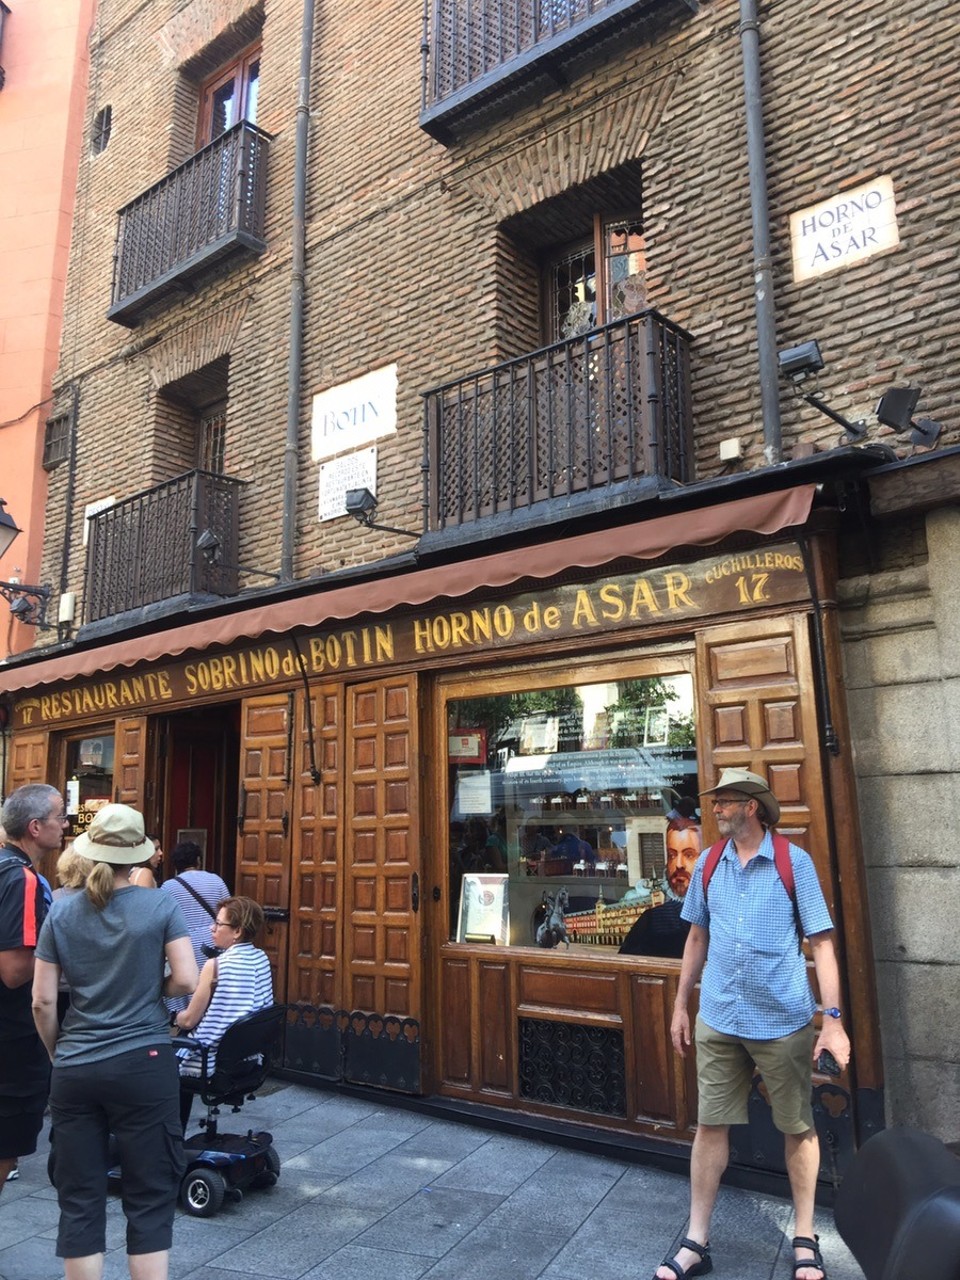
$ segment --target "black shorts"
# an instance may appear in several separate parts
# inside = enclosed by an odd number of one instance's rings
[[[74,1258],[104,1252],[109,1138],[112,1133],[120,1159],[123,1210],[127,1220],[127,1254],[135,1255],[168,1250],[171,1246],[173,1217],[184,1161],[179,1112],[179,1079],[173,1049],[169,1043],[133,1050],[90,1064],[54,1068],[50,1099],[53,1126],[54,1178],[61,1212],[56,1251],[59,1257]]]
[[[0,1078],[0,1160],[33,1154],[36,1150],[38,1136],[42,1128],[49,1089],[50,1065],[48,1053],[36,1034],[0,1043],[2,1071]]]

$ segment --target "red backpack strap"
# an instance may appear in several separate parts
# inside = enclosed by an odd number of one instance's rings
[[[789,843],[786,838],[778,833],[773,833],[772,838],[775,865],[786,890],[791,899],[795,902],[796,898],[795,879],[789,849]]]
[[[702,889],[705,903],[709,883],[715,871],[727,842],[726,840],[720,840],[708,850],[702,870]]]
[[[786,838],[778,833],[772,833],[775,866],[786,891],[791,900],[798,939],[798,950],[802,950],[802,944],[804,933],[799,911],[796,892],[795,880],[789,848],[789,843]]]
[[[789,848],[789,841],[778,833],[772,833],[775,867],[792,904],[798,939],[798,949],[802,949],[803,931],[796,895],[795,880]],[[705,904],[708,886],[726,846],[727,840],[720,840],[708,849],[702,872],[702,886]]]

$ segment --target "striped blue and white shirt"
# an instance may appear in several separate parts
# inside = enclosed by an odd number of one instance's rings
[[[732,841],[728,841],[711,879],[706,902],[701,881],[707,850],[698,858],[681,913],[684,920],[709,931],[708,954],[701,981],[700,1016],[714,1030],[746,1039],[769,1040],[794,1033],[809,1022],[816,1008],[803,954],[799,954],[793,905],[775,866],[772,836],[767,831],[756,855],[742,867]],[[833,925],[812,861],[804,849],[789,845],[800,917],[806,937],[833,929]]]
[[[216,1048],[228,1028],[240,1018],[273,1004],[272,975],[268,958],[264,952],[250,943],[236,943],[228,948],[216,959],[217,971],[216,985],[209,1006],[195,1029],[189,1033],[191,1038],[211,1048],[208,1060],[208,1073],[212,1072],[216,1059]],[[200,1075],[200,1053],[186,1049],[178,1049],[177,1056],[181,1059],[180,1074]]]

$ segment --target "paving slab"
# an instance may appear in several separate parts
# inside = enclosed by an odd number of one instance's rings
[[[222,1116],[222,1128],[264,1128],[273,1133],[283,1166],[276,1187],[248,1192],[239,1203],[227,1201],[214,1219],[196,1219],[178,1211],[169,1267],[172,1280],[479,1280],[648,1280],[685,1231],[689,1185],[685,1176],[587,1152],[281,1081],[273,1081],[238,1117]],[[779,1197],[723,1187],[711,1227],[714,1274],[721,1280],[791,1280],[791,1206]],[[22,1161],[21,1177],[0,1194],[0,1280],[61,1280],[64,1271],[54,1252],[58,1212],[46,1175],[46,1136],[35,1156]],[[862,1272],[838,1236],[829,1211],[820,1210],[816,1221],[831,1280],[863,1280]],[[118,1199],[108,1201],[104,1280],[128,1280],[124,1220]]]

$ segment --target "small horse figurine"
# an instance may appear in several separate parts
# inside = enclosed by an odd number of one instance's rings
[[[565,923],[565,911],[569,902],[568,890],[564,887],[559,890],[556,895],[544,894],[544,904],[547,915],[536,931],[536,944],[544,948],[554,948],[563,940],[569,950],[570,942]]]

